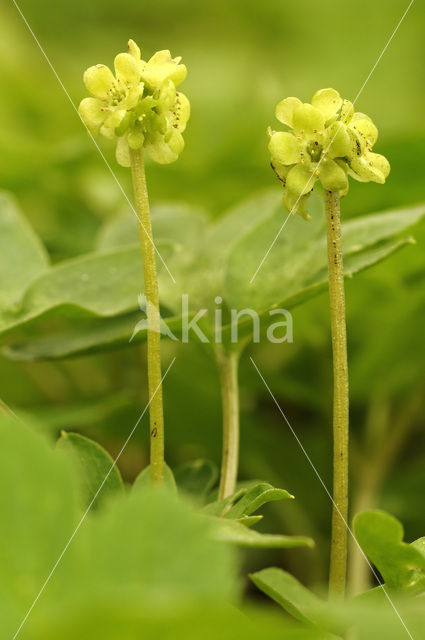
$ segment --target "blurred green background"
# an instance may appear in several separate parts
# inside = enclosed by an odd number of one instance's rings
[[[141,45],[143,58],[164,47],[181,56],[190,71],[182,89],[191,100],[192,116],[185,136],[186,148],[178,162],[166,167],[148,165],[151,202],[182,201],[202,206],[215,218],[236,202],[276,182],[269,165],[265,131],[274,121],[274,105],[285,96],[296,95],[307,102],[318,88],[333,86],[346,98],[354,99],[406,8],[407,0],[333,2],[305,0],[215,0],[214,4],[191,0],[149,2],[124,0],[21,0],[19,6],[75,104],[86,94],[81,78],[85,68],[99,62],[111,65],[115,54],[125,49],[130,36]],[[352,482],[353,506],[382,506],[404,521],[408,540],[424,535],[424,429],[425,349],[424,340],[425,224],[415,230],[416,244],[347,283],[349,345],[351,366]],[[0,187],[12,192],[56,261],[91,250],[99,226],[127,206],[123,197],[12,1],[4,0],[0,12],[0,123]],[[35,415],[48,430],[75,429],[99,440],[113,454],[118,452],[146,401],[143,348],[135,348],[57,363],[16,363],[0,358],[1,396],[8,405]],[[425,60],[425,4],[416,1],[355,106],[373,118],[381,134],[375,150],[388,156],[393,168],[386,186],[354,183],[342,204],[345,217],[423,201],[425,142],[423,69]],[[297,496],[293,503],[268,508],[268,529],[311,535],[317,540],[317,550],[249,555],[249,570],[275,563],[294,571],[305,584],[323,583],[327,570],[330,503],[245,353],[241,373],[241,479],[258,477],[284,487]],[[291,423],[328,486],[331,481],[331,406],[332,380],[326,294],[294,311],[294,344],[256,346],[251,351]],[[195,457],[221,458],[219,383],[213,364],[199,345],[165,344],[164,359],[179,356],[165,384],[168,462],[172,466]],[[147,422],[140,427],[121,460],[122,473],[130,480],[147,461]],[[98,141],[127,193],[131,193],[129,172],[115,164],[113,147],[103,139]]]

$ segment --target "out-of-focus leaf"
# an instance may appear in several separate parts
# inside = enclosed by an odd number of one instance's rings
[[[173,611],[149,611],[136,601],[128,599],[125,603],[113,601],[104,601],[95,607],[86,605],[79,610],[77,615],[68,608],[61,610],[61,618],[57,616],[53,625],[51,620],[48,628],[32,636],[30,640],[76,640],[123,640],[137,640],[142,637],[147,640],[159,639],[164,640],[200,640],[234,640],[239,637],[248,640],[313,640],[327,640],[321,631],[316,629],[303,627],[285,619],[271,611],[266,612],[250,608],[240,611],[235,607],[216,605],[212,602],[203,607],[181,607]]]
[[[148,466],[138,475],[133,484],[133,490],[137,491],[142,490],[150,489],[152,485],[150,480],[151,474],[150,466]],[[169,466],[165,463],[164,470],[164,479],[163,486],[169,491],[174,494],[178,493],[177,492],[177,487],[173,472]]]
[[[174,473],[176,483],[179,490],[193,497],[200,499],[204,499],[214,486],[218,478],[218,469],[214,462],[208,460],[198,459],[187,463],[176,469]]]
[[[369,510],[357,514],[354,519],[354,533],[358,542],[369,559],[378,569],[389,588],[414,590],[423,581],[425,573],[425,556],[422,543],[410,544],[403,542],[404,532],[402,524],[395,518],[386,512],[375,510]]]
[[[184,204],[171,203],[162,205],[153,205],[151,209],[151,217],[153,236],[156,241],[170,240],[179,245],[190,248],[200,243],[207,226],[207,218],[204,212]],[[134,214],[126,210],[122,215],[107,220],[102,227],[97,238],[96,246],[97,250],[108,250],[112,248],[139,243],[139,233],[137,220]]]
[[[291,218],[277,237],[285,218],[284,209],[278,209],[242,235],[230,254],[224,281],[225,297],[230,307],[238,309],[249,307],[261,311],[277,306],[289,307],[302,302],[326,287],[327,279],[327,258],[325,224],[322,201],[317,197],[312,198],[312,221],[307,223],[298,216]],[[393,239],[420,220],[425,214],[425,205],[416,207],[359,217],[342,224],[345,273],[350,275],[382,259],[395,248],[390,244],[382,252],[380,243]],[[276,241],[251,283],[251,280],[276,236]],[[365,251],[369,257],[362,262],[361,256]],[[351,256],[356,259],[350,264]],[[376,249],[376,256],[371,252]]]
[[[123,482],[119,471],[112,458],[106,450],[94,441],[76,433],[63,431],[57,443],[57,447],[65,452],[69,457],[75,469],[78,483],[81,489],[82,502],[84,507],[90,506],[95,509],[111,496],[124,490]]]
[[[43,438],[16,419],[2,418],[0,422],[0,511],[1,515],[0,538],[0,613],[2,633],[6,637],[12,637],[72,534],[77,521],[77,495],[72,481],[71,470],[67,460],[49,447]],[[63,585],[64,575],[69,575],[73,561],[73,549],[66,555],[51,586],[53,596]]]
[[[249,528],[237,521],[224,518],[211,517],[214,523],[214,534],[217,540],[243,547],[254,548],[281,548],[314,547],[314,542],[311,538],[300,536],[289,536],[274,534],[264,534]]]
[[[40,240],[19,210],[13,199],[4,192],[0,192],[0,309],[9,308],[16,308],[20,301],[21,296],[30,283],[42,273],[48,269],[48,259],[47,254]]]
[[[140,248],[132,247],[113,249],[108,252],[84,255],[56,265],[35,279],[26,290],[20,303],[12,308],[2,308],[0,318],[0,332],[4,332],[53,311],[59,315],[84,316],[91,315],[109,317],[137,309],[139,297],[143,290],[143,275]],[[172,251],[172,247],[168,245],[160,247],[164,260]],[[158,266],[160,274],[165,271],[160,262]],[[170,278],[166,272],[163,277]]]
[[[144,318],[144,314],[140,311],[108,318],[74,319],[71,327],[51,335],[15,342],[4,348],[3,352],[8,358],[21,361],[32,361],[62,359],[128,347],[146,340],[146,328],[142,327],[140,323]],[[163,320],[174,336],[178,337],[181,330],[181,318],[170,317]]]
[[[315,625],[320,628],[329,630],[330,623],[329,616],[326,611],[327,606],[325,601],[320,600],[315,594],[305,587],[294,577],[288,573],[280,569],[271,567],[249,575],[249,577],[257,587],[287,611],[292,616],[300,621]]]
[[[224,299],[223,338],[225,342],[231,338],[230,309],[254,308],[261,316],[262,330],[279,319],[268,312],[279,307],[290,308],[305,301],[324,290],[327,285],[327,257],[323,207],[319,197],[312,197],[313,219],[309,224],[298,217],[289,220],[251,284],[251,279],[285,219],[279,189],[259,195],[240,205],[208,229],[203,216],[190,210],[175,212],[171,209],[158,214],[158,233],[157,246],[176,279],[175,284],[158,259],[160,300],[169,319],[165,318],[164,333],[170,328],[177,339],[182,333],[182,294],[188,294],[188,316],[204,308],[209,311],[200,324],[208,339],[212,339],[216,295]],[[137,309],[142,280],[140,251],[137,245],[120,245],[133,237],[134,231],[125,231],[126,225],[135,225],[126,218],[103,235],[100,245],[108,251],[88,255],[57,265],[30,285],[26,291],[18,308],[3,309],[0,318],[0,334],[18,328],[32,320],[53,315],[78,317],[80,326],[52,337],[52,345],[44,338],[21,342],[8,348],[6,354],[17,359],[57,358],[115,348],[127,344],[132,334],[130,325]],[[356,218],[343,224],[345,275],[351,276],[385,258],[411,240],[404,232],[425,214],[425,205]],[[253,330],[252,318],[242,314],[237,320],[239,341],[249,340]],[[141,323],[136,338],[142,341],[146,335]],[[183,216],[185,223],[183,227],[191,241],[186,239],[179,221]],[[96,320],[87,320],[87,316],[102,316]]]

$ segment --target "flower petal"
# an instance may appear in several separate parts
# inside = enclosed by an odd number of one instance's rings
[[[110,112],[105,119],[104,125],[108,128],[114,128],[118,127],[121,123],[127,112],[125,109],[117,109]]]
[[[87,97],[81,101],[78,109],[79,115],[90,130],[97,130],[103,123],[108,112],[103,111],[104,107],[104,103],[97,98]]]
[[[176,100],[174,108],[176,122],[178,131],[183,132],[190,117],[190,103],[187,97],[181,92],[176,92]]]
[[[282,182],[284,186],[285,186],[288,173],[291,169],[293,167],[289,166],[283,165],[279,163],[272,159],[271,163],[271,167],[277,176]]]
[[[294,195],[298,197],[308,194],[312,190],[317,179],[316,173],[311,173],[301,165],[295,165],[289,172],[287,176],[286,185],[287,190],[291,192]]]
[[[125,136],[123,136],[118,139],[116,150],[116,157],[117,161],[121,166],[126,167],[131,167],[131,160],[129,146]]]
[[[303,104],[298,98],[294,97],[288,97],[280,102],[277,106],[275,113],[277,119],[282,123],[287,125],[291,127],[293,126],[293,115],[295,108]]]
[[[347,129],[346,125],[339,121],[336,121],[326,129],[327,138],[325,142],[325,148],[329,148],[328,155],[332,158],[341,158],[349,156],[352,150],[352,141]]]
[[[128,90],[127,96],[125,101],[125,105],[127,109],[132,109],[136,106],[143,94],[144,87],[143,83],[136,85],[136,87]]]
[[[301,159],[301,148],[299,142],[293,134],[288,132],[276,132],[271,135],[268,147],[272,158],[272,162],[285,165],[290,165],[298,163]]]
[[[371,181],[383,184],[390,171],[390,166],[388,160],[383,156],[379,154],[371,153],[368,152],[360,157],[354,157],[350,162],[350,167],[354,173],[351,173],[356,179],[363,182],[367,182]]]
[[[167,80],[172,80],[176,86],[179,84],[185,79],[187,72],[185,65],[179,64],[181,58],[172,58],[169,50],[164,50],[155,53],[145,65],[142,71],[142,77],[147,83],[153,87],[160,87]]]
[[[316,108],[320,110],[326,121],[334,117],[338,110],[341,108],[343,101],[339,93],[335,89],[329,88],[323,89],[316,92],[312,99],[311,104]]]
[[[106,98],[108,92],[111,88],[115,81],[115,79],[111,71],[107,66],[99,64],[89,68],[84,72],[83,79],[85,85],[90,94],[95,97],[102,99]]]
[[[151,158],[151,159],[160,164],[169,164],[178,159],[178,155],[165,140],[164,136],[159,133],[154,133],[149,136],[149,141],[145,145],[146,151]],[[180,136],[182,141],[184,139]]]
[[[127,140],[128,144],[131,149],[139,149],[143,146],[144,140],[144,136],[141,130],[137,129],[134,129],[129,132],[127,136]]]
[[[365,138],[372,147],[375,144],[378,138],[378,132],[377,128],[369,117],[364,114],[360,113],[355,113],[350,123],[350,128],[354,128],[358,132]]]
[[[140,82],[140,68],[138,62],[131,54],[125,53],[120,53],[115,57],[114,64],[116,75],[118,80],[126,84],[135,85]]]
[[[351,120],[354,114],[354,105],[348,100],[344,100],[342,106],[340,114],[340,120],[346,124],[348,124]]]
[[[293,124],[294,130],[301,132],[302,131],[312,132],[317,131],[323,131],[325,122],[325,118],[321,112],[310,104],[305,103],[295,108],[293,115]]]
[[[320,166],[320,181],[324,189],[330,191],[336,191],[345,190],[348,185],[348,181],[347,174],[341,166],[331,159],[322,162]]]
[[[128,42],[128,53],[133,56],[136,60],[140,60],[141,58],[141,53],[140,49],[134,40],[130,39]]]
[[[99,130],[102,135],[108,139],[112,140],[116,139],[116,136],[115,129],[106,127],[102,125]]]
[[[310,194],[300,197],[293,193],[286,188],[283,199],[283,203],[288,213],[293,215],[298,212],[303,218],[307,220],[311,219],[307,212],[306,208],[306,204]]]

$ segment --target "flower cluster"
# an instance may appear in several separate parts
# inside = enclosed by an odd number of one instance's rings
[[[184,147],[183,132],[190,115],[190,104],[185,95],[175,89],[184,80],[187,74],[186,67],[180,63],[181,58],[172,58],[168,50],[156,52],[147,63],[141,59],[140,49],[134,41],[130,40],[128,44],[128,53],[119,53],[114,60],[115,76],[107,66],[99,64],[88,68],[84,74],[84,83],[91,96],[83,99],[79,106],[79,114],[93,135],[99,133],[110,139],[117,140],[116,156],[119,163],[124,166],[130,166],[130,149],[139,149],[144,146],[149,156],[158,163],[167,164],[176,160]]]
[[[276,116],[279,121],[288,127],[288,131],[273,132],[269,127],[269,146],[272,167],[285,186],[284,205],[291,214],[297,212],[309,220],[306,208],[307,199],[318,179],[325,190],[338,191],[341,196],[348,192],[348,175],[359,181],[384,183],[390,171],[390,165],[384,156],[372,152],[372,148],[378,137],[377,129],[369,117],[363,113],[355,112],[352,103],[347,100],[343,100],[336,90],[329,88],[317,91],[310,103],[302,103],[298,98],[292,97],[286,98],[277,105]]]

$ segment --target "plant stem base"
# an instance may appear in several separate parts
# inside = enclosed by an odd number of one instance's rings
[[[219,369],[222,396],[223,426],[223,439],[222,462],[219,491],[219,499],[222,500],[235,492],[238,470],[239,444],[239,404],[238,381],[238,374],[239,352],[226,353],[221,347],[217,347],[217,358]]]

